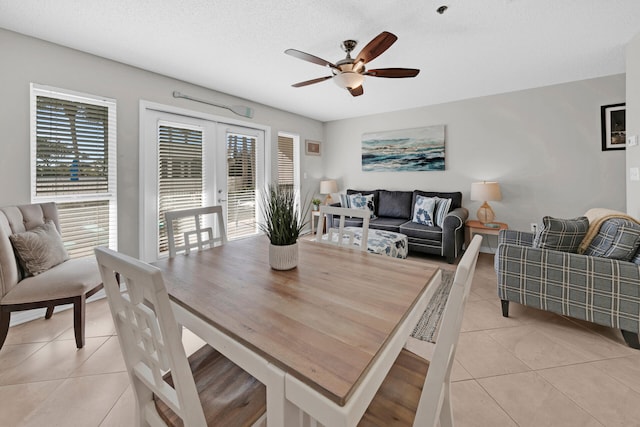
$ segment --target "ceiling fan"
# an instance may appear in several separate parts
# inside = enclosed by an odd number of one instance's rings
[[[339,86],[348,90],[353,97],[362,95],[364,91],[362,85],[365,76],[392,78],[400,78],[415,77],[420,71],[419,69],[397,68],[386,68],[366,70],[365,65],[373,60],[383,53],[397,40],[397,36],[389,32],[384,31],[368,43],[355,58],[351,58],[351,53],[358,43],[354,40],[345,40],[341,46],[346,53],[346,58],[339,61],[334,64],[316,56],[294,49],[287,49],[285,53],[300,59],[331,68],[332,75],[296,83],[291,86],[295,87],[301,87],[331,79]]]

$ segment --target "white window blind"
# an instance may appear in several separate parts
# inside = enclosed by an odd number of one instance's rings
[[[116,102],[88,95],[83,95],[32,85],[32,104],[31,171],[32,203],[55,201],[58,208],[63,241],[72,258],[93,256],[93,247],[105,245],[116,249],[117,243],[116,158]]]
[[[293,138],[279,135],[278,138],[278,184],[294,187],[294,142]]]
[[[256,159],[257,139],[253,136],[227,133],[226,139],[227,153],[227,189],[228,193],[227,206],[227,215],[228,225],[227,230],[228,238],[231,239],[256,234],[256,193],[257,189],[256,178]]]
[[[203,133],[201,129],[187,127],[183,125],[173,125],[166,123],[160,123],[158,127],[159,195],[158,217],[159,231],[159,253],[168,252],[167,232],[164,215],[166,211],[186,209],[203,206]],[[174,225],[176,245],[183,245],[183,231],[194,229],[193,218],[187,218]]]

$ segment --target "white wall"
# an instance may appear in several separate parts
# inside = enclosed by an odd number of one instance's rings
[[[469,201],[471,182],[482,180],[497,180],[501,185],[503,201],[490,202],[496,214],[496,221],[507,222],[512,229],[529,229],[529,223],[538,222],[545,215],[569,218],[581,215],[592,206],[625,210],[625,153],[621,151],[601,152],[600,106],[625,102],[625,75],[611,76],[389,113],[325,123],[326,148],[323,163],[326,176],[339,179],[339,188],[373,189],[378,188],[404,190],[463,191],[463,206],[468,208],[473,220],[481,203]],[[446,171],[385,173],[361,172],[361,134],[368,132],[418,127],[446,124]]]
[[[627,89],[626,108],[626,126],[627,136],[635,135],[640,137],[640,32],[627,44],[626,59],[626,85]],[[627,201],[626,212],[630,215],[636,218],[640,218],[640,182],[628,180],[629,176],[629,168],[634,167],[640,168],[640,145],[633,147],[627,147],[626,152],[626,169],[625,169],[627,180]]]
[[[3,184],[0,193],[0,206],[30,203],[30,173],[29,150],[30,138],[29,99],[29,86],[31,82],[115,99],[117,103],[118,131],[118,161],[119,249],[138,257],[138,208],[140,196],[138,188],[139,150],[139,100],[145,100],[236,119],[240,118],[227,110],[171,97],[174,90],[222,104],[244,104],[255,110],[254,118],[245,121],[271,127],[272,150],[276,150],[279,130],[300,135],[302,154],[305,139],[323,140],[323,126],[321,122],[194,85],[116,62],[8,31],[0,29],[0,51],[2,58],[0,69],[0,128],[3,134],[0,144],[0,180]],[[302,182],[302,194],[316,192],[321,174],[322,158],[303,156],[300,169],[310,177]],[[277,164],[277,156],[272,152],[272,163]]]

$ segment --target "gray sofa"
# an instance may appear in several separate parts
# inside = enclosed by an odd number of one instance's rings
[[[416,190],[412,191],[362,190],[348,189],[346,193],[351,194],[373,195],[375,219],[370,219],[369,228],[397,232],[407,235],[409,250],[446,257],[448,263],[453,263],[461,254],[464,241],[464,224],[468,217],[468,210],[462,206],[462,192],[431,192]],[[434,226],[428,226],[412,222],[414,208],[417,195],[452,199],[448,214],[445,217],[442,227]],[[346,220],[345,226],[361,226],[361,220]],[[338,227],[337,219],[328,216],[328,223]],[[333,206],[340,206],[340,203],[334,203]]]
[[[509,301],[614,328],[620,329],[627,344],[634,348],[640,348],[638,337],[640,330],[640,252],[630,261],[602,257],[534,247],[534,233],[511,230],[501,230],[498,239],[498,247],[495,256],[495,268],[497,275],[497,293],[502,302],[502,313],[505,318],[509,316]]]

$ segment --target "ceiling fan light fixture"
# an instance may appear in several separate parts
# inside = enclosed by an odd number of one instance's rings
[[[333,79],[336,84],[340,87],[346,89],[353,89],[361,86],[364,80],[364,76],[360,73],[349,71],[345,71],[335,75]]]

